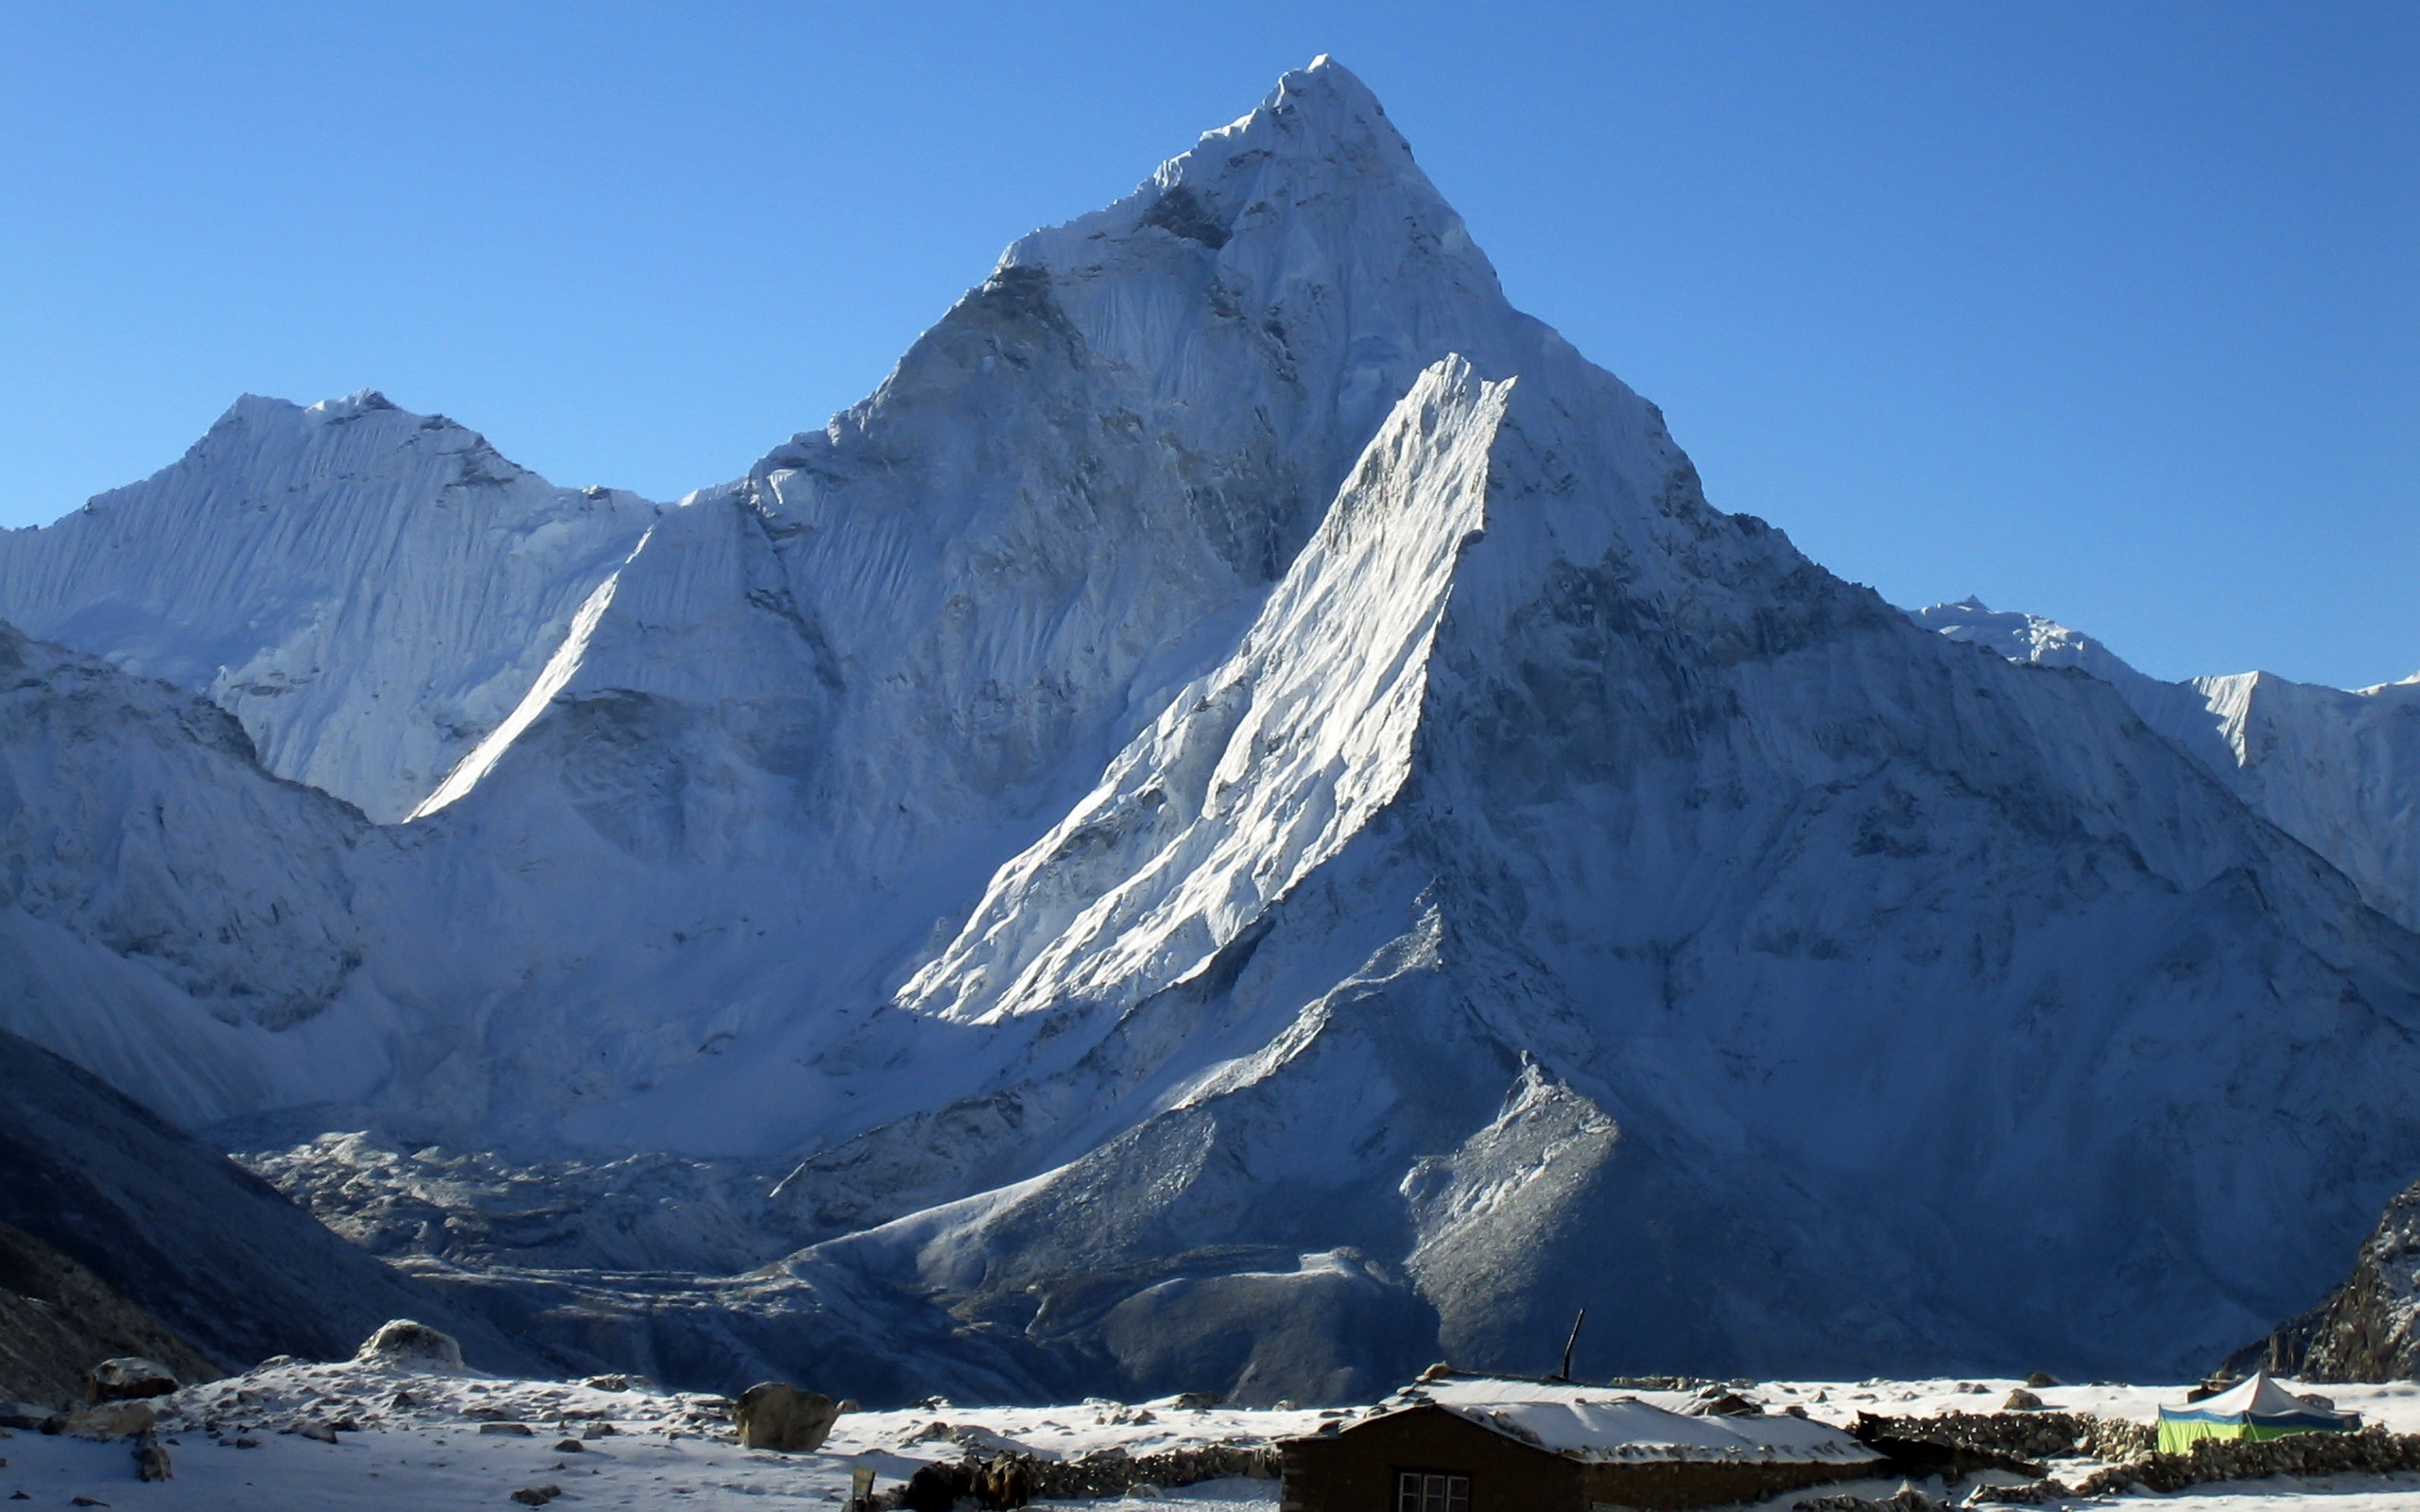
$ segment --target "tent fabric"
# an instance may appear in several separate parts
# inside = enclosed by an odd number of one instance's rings
[[[2182,1409],[2160,1408],[2157,1448],[2163,1453],[2186,1453],[2198,1438],[2265,1439],[2309,1432],[2344,1432],[2359,1427],[2360,1416],[2325,1410],[2293,1395],[2262,1371],[2238,1386]]]

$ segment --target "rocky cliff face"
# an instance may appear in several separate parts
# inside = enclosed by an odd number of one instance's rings
[[[2420,1183],[2394,1198],[2356,1257],[2352,1272],[2318,1307],[2279,1326],[2264,1343],[2231,1356],[2227,1364],[2242,1371],[2263,1366],[2273,1373],[2314,1382],[2375,1382],[2420,1380]]]
[[[1019,241],[866,403],[662,515],[611,510],[524,618],[530,651],[438,803],[377,827],[210,747],[191,698],[58,655],[25,696],[82,678],[128,709],[91,720],[96,758],[158,745],[207,836],[229,803],[268,820],[207,858],[279,901],[259,933],[192,926],[194,957],[303,991],[310,1011],[272,1029],[75,915],[43,1035],[233,1140],[366,1243],[481,1267],[449,1284],[498,1315],[695,1372],[713,1341],[754,1364],[843,1362],[858,1395],[1230,1389],[1256,1399],[1354,1396],[1444,1352],[1465,1366],[1543,1369],[1584,1302],[1582,1371],[2149,1373],[2188,1369],[2315,1292],[2382,1197],[2420,1163],[2420,942],[2327,859],[2255,811],[2230,778],[2109,681],[1928,633],[1753,519],[1715,509],[1654,407],[1517,311],[1366,89],[1323,60],[1101,213]],[[26,812],[87,802],[94,835],[144,845],[154,776],[51,783]],[[179,939],[197,902],[171,887],[143,904]],[[633,1189],[698,1213],[694,1224],[634,1220]],[[510,1198],[541,1173],[566,1197],[538,1211]],[[174,1060],[138,1055],[175,1008]],[[74,997],[122,968],[147,986]]]
[[[84,1403],[89,1370],[106,1359],[135,1355],[158,1363],[185,1384],[216,1378],[222,1369],[157,1319],[130,1302],[91,1270],[22,1229],[0,1223],[0,1400],[57,1408]]]

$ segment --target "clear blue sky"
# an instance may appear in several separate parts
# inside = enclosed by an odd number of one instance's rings
[[[309,401],[366,387],[483,429],[506,454],[564,484],[610,483],[665,498],[737,473],[773,442],[858,398],[1015,234],[1107,202],[1318,52],[1331,51],[1372,84],[1525,306],[1663,405],[1720,506],[1767,516],[1830,567],[1908,605],[1968,594],[2065,619],[2160,676],[2256,667],[2345,685],[2406,676],[2420,655],[2420,4],[2377,4],[1268,5],[61,5],[0,0],[0,524],[40,523],[172,460],[243,390]]]

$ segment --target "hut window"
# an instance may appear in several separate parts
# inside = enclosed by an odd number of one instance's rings
[[[1398,1497],[1394,1512],[1469,1512],[1470,1482],[1466,1475],[1417,1470],[1398,1471]]]

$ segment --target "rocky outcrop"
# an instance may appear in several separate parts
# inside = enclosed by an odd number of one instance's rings
[[[210,1361],[170,1329],[71,1258],[22,1229],[0,1223],[0,1399],[60,1408],[86,1397],[93,1369],[120,1356],[145,1355],[185,1381],[206,1380],[219,1374]]]
[[[2377,1226],[2358,1252],[2351,1275],[2316,1308],[2280,1325],[2268,1339],[2231,1357],[2226,1364],[2239,1374],[2263,1366],[2273,1374],[2314,1382],[2378,1382],[2420,1379],[2420,1182],[2415,1182],[2389,1203]]]
[[[469,1343],[475,1361],[528,1374],[544,1366],[480,1322],[456,1318],[452,1309],[407,1278],[348,1244],[262,1181],[66,1060],[9,1034],[0,1035],[0,1219],[70,1258],[128,1306],[113,1310],[95,1302],[91,1316],[117,1321],[104,1347],[77,1358],[66,1395],[83,1395],[83,1371],[108,1355],[147,1354],[190,1379],[207,1379],[277,1353],[340,1361],[382,1321],[406,1314],[440,1318]]]

